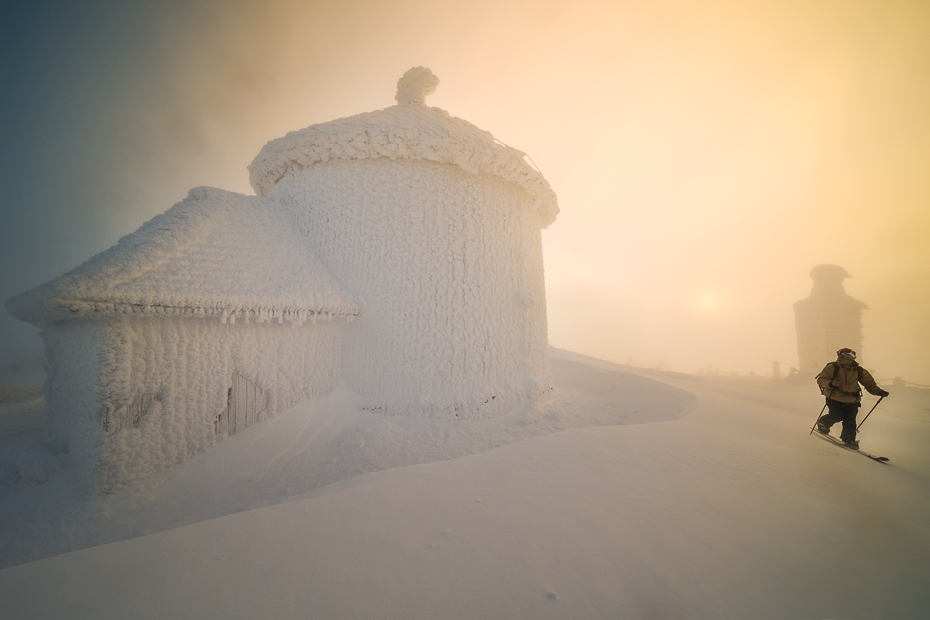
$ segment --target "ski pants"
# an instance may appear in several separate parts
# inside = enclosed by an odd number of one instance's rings
[[[842,430],[840,438],[843,442],[856,440],[856,420],[860,404],[859,402],[845,403],[828,398],[825,400],[828,412],[820,418],[820,422],[829,429],[835,423],[842,422]]]

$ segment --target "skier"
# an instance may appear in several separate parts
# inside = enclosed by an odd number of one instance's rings
[[[856,353],[852,349],[844,348],[837,351],[837,360],[827,364],[816,378],[818,384],[826,399],[827,414],[821,416],[816,425],[816,431],[828,436],[833,423],[842,422],[842,430],[840,438],[847,447],[858,449],[859,445],[856,439],[856,419],[860,405],[862,392],[860,382],[871,394],[883,397],[890,396],[888,392],[878,386],[870,373],[856,362]]]

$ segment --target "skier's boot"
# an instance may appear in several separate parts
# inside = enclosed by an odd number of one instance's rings
[[[856,440],[844,440],[843,442],[845,446],[849,448],[854,450],[858,450],[859,448],[859,442]]]
[[[819,433],[823,434],[824,435],[829,435],[829,427],[820,422],[817,422],[815,430]]]

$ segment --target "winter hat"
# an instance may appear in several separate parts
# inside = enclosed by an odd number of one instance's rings
[[[837,351],[837,356],[845,356],[850,358],[854,360],[856,359],[856,352],[849,348],[842,348]]]

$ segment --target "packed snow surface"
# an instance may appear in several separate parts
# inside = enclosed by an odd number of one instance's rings
[[[564,352],[551,353],[555,396],[540,406],[489,419],[446,421],[383,415],[361,409],[345,388],[253,427],[144,486],[106,496],[70,497],[67,463],[43,484],[27,484],[33,432],[26,419],[42,407],[25,393],[3,406],[1,523],[0,592],[5,618],[62,618],[926,618],[930,604],[930,458],[930,391],[897,388],[871,415],[860,436],[864,448],[893,459],[883,465],[808,435],[823,402],[812,380],[798,383],[636,371]]]

